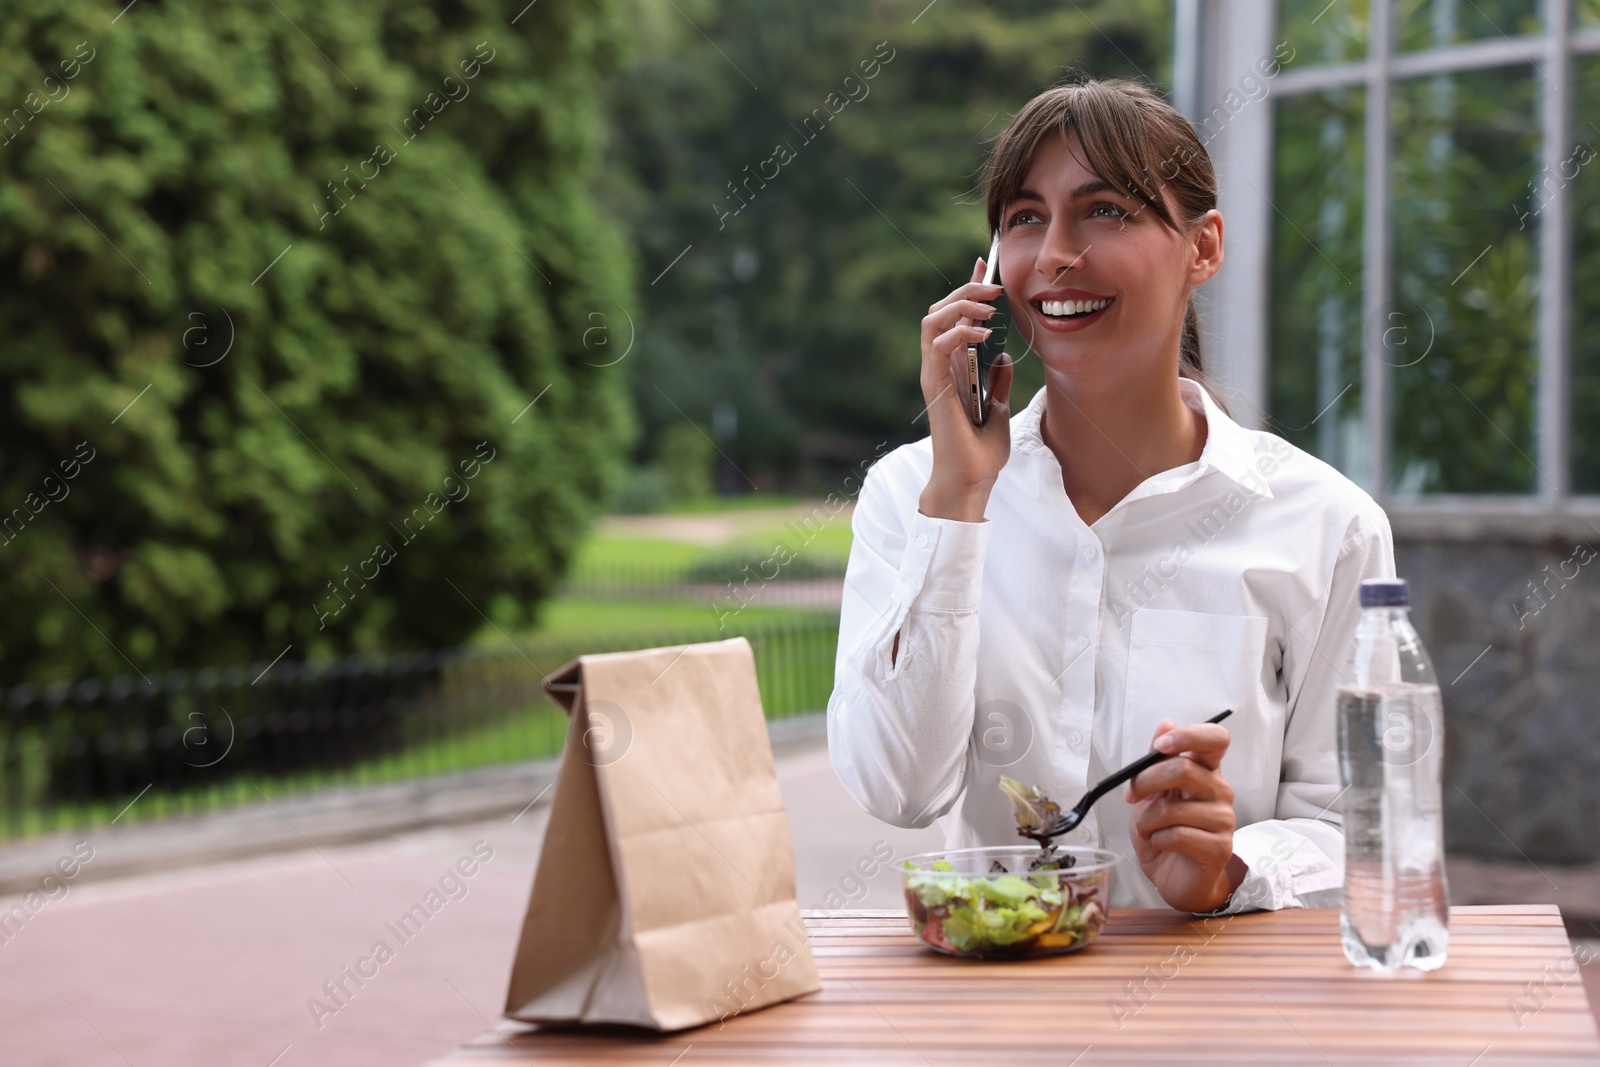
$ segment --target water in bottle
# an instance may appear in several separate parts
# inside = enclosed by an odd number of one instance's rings
[[[1377,579],[1360,583],[1361,615],[1352,656],[1337,695],[1339,750],[1344,789],[1346,868],[1341,927],[1343,950],[1352,963],[1389,973],[1405,966],[1431,971],[1445,962],[1448,938],[1448,892],[1444,868],[1441,787],[1444,738],[1441,693],[1428,656],[1408,618],[1409,590],[1404,579]]]

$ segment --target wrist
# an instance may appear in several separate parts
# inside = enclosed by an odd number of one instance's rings
[[[1229,906],[1235,893],[1249,872],[1248,864],[1236,854],[1232,854],[1218,877],[1218,885],[1214,898],[1215,902],[1207,911],[1219,911]]]
[[[919,497],[919,511],[928,517],[973,523],[983,523],[991,486],[987,485],[960,490],[949,490],[930,484]]]

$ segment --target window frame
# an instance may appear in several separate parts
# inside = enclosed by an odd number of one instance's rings
[[[1548,174],[1559,173],[1573,138],[1574,59],[1600,52],[1600,26],[1576,28],[1574,0],[1541,0],[1542,33],[1470,41],[1420,52],[1398,53],[1394,38],[1394,0],[1369,0],[1368,52],[1364,60],[1284,68],[1272,81],[1270,96],[1286,98],[1359,85],[1365,89],[1362,266],[1362,469],[1348,472],[1405,528],[1445,537],[1574,536],[1600,515],[1600,494],[1574,494],[1571,489],[1569,351],[1571,328],[1572,224],[1568,183],[1559,183],[1540,207],[1535,355],[1535,490],[1525,494],[1397,494],[1390,491],[1390,367],[1383,357],[1383,313],[1394,283],[1391,193],[1391,91],[1403,79],[1525,64],[1539,80],[1540,164]],[[1212,152],[1227,203],[1224,214],[1241,243],[1246,270],[1200,300],[1210,350],[1232,356],[1218,376],[1267,411],[1270,352],[1267,298],[1273,208],[1261,190],[1270,190],[1276,162],[1275,99],[1223,132]],[[1244,0],[1178,0],[1175,13],[1176,103],[1190,119],[1211,114],[1229,87],[1228,70],[1246,70],[1249,54],[1269,54],[1277,37],[1277,2],[1266,6]]]

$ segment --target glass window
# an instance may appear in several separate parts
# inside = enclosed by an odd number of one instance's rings
[[[1361,442],[1361,296],[1365,90],[1353,88],[1282,98],[1275,112],[1274,210],[1270,283],[1270,406],[1277,433],[1349,474],[1358,468]]]
[[[1533,435],[1536,388],[1537,204],[1534,187],[1540,140],[1536,75],[1520,65],[1397,81],[1391,96],[1393,286],[1384,357],[1390,365],[1390,489],[1397,493],[1528,493],[1536,488]]]
[[[1547,177],[1546,181],[1566,181],[1570,197],[1569,216],[1573,223],[1570,337],[1570,474],[1573,493],[1600,493],[1600,163],[1595,160],[1600,148],[1600,56],[1579,56],[1574,61],[1574,145],[1558,175]]]
[[[1293,50],[1284,62],[1286,68],[1322,65],[1363,60],[1367,53],[1368,25],[1368,4],[1366,0],[1279,0],[1278,37]]]
[[[1538,10],[1540,0],[1395,0],[1396,49],[1403,52],[1423,51],[1475,40],[1507,38],[1543,32]]]

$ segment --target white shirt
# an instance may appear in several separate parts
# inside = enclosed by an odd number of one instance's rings
[[[1027,843],[997,782],[1002,773],[1041,788],[1066,811],[1096,782],[1148,752],[1158,722],[1197,723],[1227,708],[1231,742],[1220,769],[1235,791],[1234,850],[1250,871],[1224,911],[1338,905],[1345,863],[1334,704],[1359,615],[1358,582],[1395,574],[1388,518],[1371,497],[1327,464],[1272,434],[1241,428],[1195,381],[1180,379],[1182,400],[1206,417],[1208,433],[1198,461],[1151,475],[1092,525],[1085,525],[1065,493],[1060,463],[1040,435],[1046,389],[1010,422],[1012,448],[979,524],[927,517],[917,507],[932,470],[931,437],[900,447],[869,468],[854,511],[828,731],[831,759],[843,785],[866,811],[894,825],[920,828],[938,819],[949,848]],[[1113,906],[1166,907],[1131,850],[1128,805],[1119,787],[1098,801],[1081,827],[1060,841],[1109,848],[1123,855],[1113,876]]]

